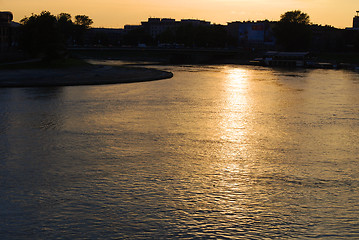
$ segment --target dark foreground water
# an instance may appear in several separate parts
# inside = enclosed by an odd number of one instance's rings
[[[326,70],[305,70],[289,71],[255,67],[229,66],[195,66],[159,67],[174,72],[175,77],[169,80],[121,85],[49,88],[0,89],[0,239],[155,239],[162,238],[199,239],[289,239],[359,239],[359,74],[351,72]]]

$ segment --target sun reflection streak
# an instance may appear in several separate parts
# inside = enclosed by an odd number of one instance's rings
[[[242,141],[246,133],[247,118],[249,106],[248,99],[248,93],[249,83],[248,85],[249,74],[246,69],[238,68],[231,68],[226,70],[225,102],[223,109],[223,117],[221,123],[222,133],[221,140],[228,141],[234,143],[238,143]]]
[[[223,94],[223,99],[222,118],[220,123],[221,133],[221,140],[223,143],[221,150],[221,160],[219,168],[218,168],[221,180],[219,184],[228,191],[228,196],[236,200],[232,203],[225,200],[226,204],[232,206],[232,210],[240,212],[245,212],[246,191],[251,187],[251,173],[252,163],[248,161],[250,153],[248,149],[249,139],[249,127],[251,110],[250,101],[250,71],[244,68],[227,67],[225,71],[226,76]]]

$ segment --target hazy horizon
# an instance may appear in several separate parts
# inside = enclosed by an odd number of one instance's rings
[[[300,10],[308,14],[314,24],[329,25],[339,28],[351,27],[353,17],[359,8],[356,0],[345,0],[340,3],[340,11],[338,11],[338,3],[334,3],[330,0],[289,0],[285,2],[276,0],[270,2],[262,0],[199,0],[195,1],[183,0],[179,2],[172,1],[156,0],[150,1],[140,0],[135,2],[127,0],[118,1],[112,0],[101,0],[75,1],[64,0],[60,2],[51,2],[43,0],[35,0],[31,1],[17,0],[8,1],[0,0],[2,7],[1,11],[11,11],[14,15],[14,21],[19,21],[24,17],[29,16],[33,13],[37,14],[44,10],[49,11],[55,15],[63,12],[71,14],[73,16],[80,14],[88,15],[94,22],[93,27],[121,28],[127,24],[140,24],[140,22],[150,17],[184,19],[200,19],[210,21],[217,24],[225,24],[232,21],[263,20],[267,19],[273,21],[279,20],[281,14],[287,11],[296,10]]]

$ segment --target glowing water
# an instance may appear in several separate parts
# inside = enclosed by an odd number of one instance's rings
[[[132,239],[155,238],[242,238],[246,239],[281,238],[359,238],[359,75],[351,72],[324,70],[307,70],[287,71],[256,67],[228,66],[195,66],[159,67],[174,72],[175,77],[169,80],[121,85],[52,88],[48,89],[0,89],[0,239],[71,239],[76,238],[93,239],[128,238]]]

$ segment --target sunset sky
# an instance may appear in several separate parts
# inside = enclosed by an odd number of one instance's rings
[[[352,19],[359,7],[359,0],[344,0],[340,1],[330,0],[243,0],[85,0],[0,0],[1,11],[9,11],[13,12],[15,22],[26,16],[31,16],[32,13],[38,13],[43,10],[47,10],[56,15],[62,12],[70,13],[73,16],[80,14],[89,15],[94,21],[94,27],[110,27],[121,28],[126,24],[138,24],[149,17],[158,17],[162,18],[169,17],[177,19],[190,18],[207,20],[213,23],[224,24],[233,21],[260,20],[279,20],[281,14],[287,11],[298,9],[309,14],[313,23],[325,25],[326,24],[341,28],[352,27]]]

